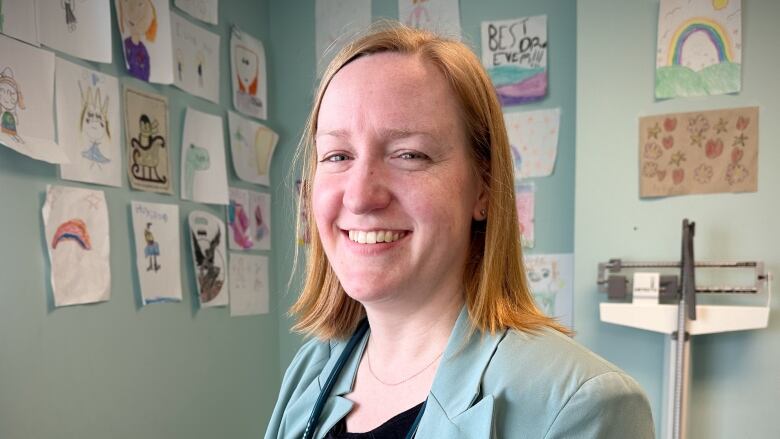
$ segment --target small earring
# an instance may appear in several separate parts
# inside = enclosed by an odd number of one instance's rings
[[[480,210],[480,214],[483,219],[486,218],[487,214],[486,208],[485,210],[484,208]]]

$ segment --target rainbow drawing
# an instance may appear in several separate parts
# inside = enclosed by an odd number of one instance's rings
[[[56,249],[59,243],[63,241],[70,240],[74,241],[80,245],[85,250],[91,250],[91,240],[86,225],[83,220],[76,218],[64,222],[58,227],[52,239],[52,248]]]
[[[698,32],[705,33],[716,49],[718,56],[719,62],[732,62],[734,58],[732,51],[732,45],[727,33],[721,24],[714,20],[703,17],[695,17],[686,21],[679,27],[670,40],[668,54],[667,65],[682,65],[682,48],[686,40],[692,35]]]

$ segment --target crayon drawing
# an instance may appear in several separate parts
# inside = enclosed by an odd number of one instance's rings
[[[658,99],[721,94],[740,92],[741,87],[741,44],[742,36],[741,13],[741,0],[661,0],[659,9],[658,38],[656,60],[655,95]]]
[[[523,257],[529,286],[538,307],[544,314],[557,319],[561,324],[573,329],[573,254],[528,254]]]
[[[251,214],[251,227],[250,229],[253,241],[253,248],[260,250],[271,250],[271,198],[270,194],[252,191],[249,191],[249,206]]]
[[[110,2],[103,0],[49,0],[36,2],[36,7],[40,41],[44,45],[80,58],[103,63],[112,63],[111,18]]]
[[[172,84],[174,79],[173,68],[173,53],[171,40],[170,15],[168,0],[116,0],[117,18],[122,39],[126,67],[130,75],[143,81],[165,84]]]
[[[68,163],[68,156],[55,140],[55,123],[53,111],[54,103],[54,68],[55,62],[53,53],[33,47],[29,45],[4,36],[0,36],[0,105],[0,143],[24,155],[51,163]]]
[[[190,213],[189,220],[191,246],[195,268],[196,283],[198,296],[201,307],[223,306],[228,304],[228,284],[225,236],[225,224],[215,216],[207,212],[197,210]]]
[[[741,108],[694,112],[665,114],[642,117],[639,122],[639,147],[640,197],[654,197],[702,193],[757,192],[759,114],[758,107]]]
[[[229,110],[228,117],[230,136],[230,142],[233,166],[239,178],[249,182],[266,186],[270,185],[270,170],[274,151],[279,138],[278,134],[262,124],[243,117]]]
[[[60,144],[68,155],[71,163],[60,165],[61,178],[70,180],[114,186],[121,186],[121,168],[119,129],[119,88],[117,78],[83,67],[60,58],[56,58],[56,92],[57,118]]]
[[[504,117],[514,165],[516,183],[525,178],[549,176],[553,172],[557,153],[560,116],[560,109],[555,109],[524,112],[505,113]]]
[[[158,204],[133,201],[131,205],[131,209],[135,242],[136,268],[140,284],[141,295],[143,304],[166,302],[180,302],[182,297],[180,275],[181,269],[180,264],[179,211],[177,205]]]
[[[229,240],[229,248],[232,250],[247,250],[252,249],[254,244],[252,238],[249,199],[249,194],[247,190],[231,187],[229,190],[230,202],[227,209]]]
[[[543,15],[509,20],[482,22],[481,28],[482,50],[482,62],[491,78],[502,106],[516,105],[539,100],[545,97],[547,90],[547,17]]]
[[[238,112],[251,117],[262,119],[267,119],[267,103],[266,66],[265,53],[262,43],[256,39],[234,27],[231,36],[231,59],[233,99],[233,105]]]
[[[429,30],[445,36],[456,38],[460,38],[460,17],[459,4],[458,0],[398,0],[399,20],[408,26],[416,28]]]
[[[218,12],[219,0],[174,0],[174,5],[191,16],[201,21],[216,25],[218,22]]]
[[[535,198],[535,187],[534,183],[515,184],[515,199],[521,237],[521,243],[523,247],[533,248],[535,244],[534,238]]]
[[[228,205],[229,201],[224,144],[223,120],[221,116],[204,113],[188,108],[186,112],[182,138],[181,177],[182,199],[214,204]]]
[[[126,87],[124,93],[125,115],[125,129],[127,145],[129,178],[131,187],[138,190],[166,193],[172,193],[172,187],[170,179],[170,167],[168,137],[168,107],[167,98]]]
[[[220,77],[219,58],[220,36],[199,27],[191,23],[185,18],[173,12],[171,16],[172,40],[176,74],[174,80],[174,85],[189,93],[209,100],[215,103],[219,103],[219,81]]]
[[[111,276],[109,262],[110,245],[109,240],[109,221],[104,192],[70,187],[47,185],[46,198],[42,211],[47,249],[51,265],[51,280],[55,306],[62,306],[110,300]]]
[[[229,262],[230,272],[230,316],[239,316],[263,314],[268,313],[269,302],[268,257],[257,255],[231,253]]]

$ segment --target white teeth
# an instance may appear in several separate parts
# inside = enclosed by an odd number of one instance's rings
[[[348,230],[349,240],[362,244],[388,243],[396,241],[405,235],[401,232],[395,232],[387,230],[373,231],[368,231]]]

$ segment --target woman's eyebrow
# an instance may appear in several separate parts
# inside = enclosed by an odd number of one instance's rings
[[[389,128],[384,128],[376,131],[380,136],[388,140],[398,140],[418,136],[426,137],[435,141],[439,139],[433,134],[424,130],[401,129]],[[315,139],[326,136],[330,136],[340,138],[347,138],[351,137],[348,130],[342,129],[335,129],[322,132],[316,132]]]

